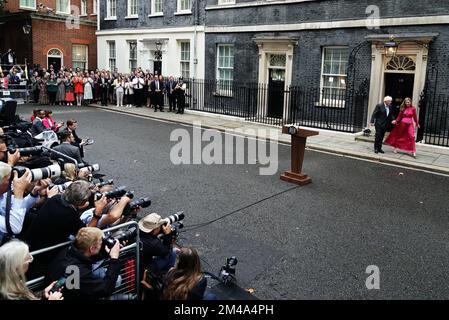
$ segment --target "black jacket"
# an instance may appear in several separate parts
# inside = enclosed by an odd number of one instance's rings
[[[53,149],[59,152],[76,160],[78,164],[83,162],[82,157],[81,159],[80,149],[77,147],[68,143],[61,143],[61,144],[54,147]]]
[[[384,104],[385,103],[381,103],[377,105],[376,105],[371,118],[371,123],[374,123],[376,127],[386,128],[390,128],[391,123],[394,119],[393,112],[393,107],[390,107],[389,113],[387,117],[386,108]]]
[[[32,251],[44,248],[68,241],[69,235],[76,235],[76,234],[80,228],[85,227],[84,223],[80,220],[78,211],[72,206],[64,200],[62,195],[57,195],[47,200],[47,201],[38,212],[30,227],[25,234],[25,240],[30,246],[30,250]]]
[[[46,130],[45,126],[43,125],[42,120],[36,118],[33,122],[33,124],[30,130],[33,137],[40,134],[41,133]]]
[[[72,289],[70,290],[65,287],[62,292],[65,300],[92,300],[109,297],[114,291],[117,279],[120,273],[121,263],[119,259],[109,259],[106,273],[104,279],[93,274],[93,260],[85,256],[72,245],[68,248],[60,252],[50,265],[44,281],[46,286],[50,284],[51,282],[59,280],[62,276],[71,276],[65,274],[66,268],[68,266],[78,266],[80,273],[79,289]]]
[[[152,261],[152,256],[158,256],[162,257],[166,256],[170,253],[171,247],[171,235],[163,235],[160,240],[157,236],[152,235],[151,233],[147,233],[141,232],[140,235],[140,240],[142,244],[141,259],[141,266],[144,268],[149,266]]]

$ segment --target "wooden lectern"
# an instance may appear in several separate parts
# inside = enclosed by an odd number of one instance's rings
[[[311,183],[311,178],[307,175],[302,172],[302,168],[304,157],[307,137],[314,136],[319,134],[319,132],[310,130],[301,129],[297,127],[293,126],[283,126],[282,131],[283,134],[291,134],[291,170],[285,172],[280,176],[281,180],[282,180],[300,185],[305,185]]]

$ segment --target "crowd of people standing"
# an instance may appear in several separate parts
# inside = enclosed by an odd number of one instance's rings
[[[166,79],[161,75],[143,72],[141,68],[137,68],[132,74],[124,74],[105,70],[83,71],[79,68],[74,68],[67,69],[63,67],[57,72],[51,64],[49,69],[33,70],[30,80],[31,84],[32,100],[41,105],[60,105],[75,106],[88,105],[92,103],[101,103],[102,107],[110,104],[120,107],[143,107],[154,108],[154,111],[164,111],[165,97],[166,95],[170,112],[184,113],[185,104],[186,84],[181,77],[176,81],[172,75]]]

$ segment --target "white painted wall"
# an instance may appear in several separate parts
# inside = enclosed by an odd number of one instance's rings
[[[131,40],[137,40],[137,66],[143,69],[153,71],[153,65],[151,61],[155,47],[155,39],[159,39],[163,42],[162,51],[162,72],[164,76],[172,75],[176,77],[180,76],[180,60],[181,56],[180,47],[180,41],[190,40],[190,75],[195,78],[204,79],[205,73],[204,67],[205,55],[205,38],[204,27],[197,27],[196,38],[196,50],[194,48],[195,44],[195,36],[194,27],[159,29],[152,29],[124,30],[116,29],[109,31],[97,31],[98,69],[104,69],[109,70],[109,48],[107,42],[114,40],[116,44],[116,64],[119,72],[124,73],[129,73],[129,51],[128,42]],[[198,64],[194,64],[195,57]],[[198,56],[194,57],[194,51]]]

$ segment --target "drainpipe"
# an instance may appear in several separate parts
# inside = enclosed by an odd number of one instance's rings
[[[194,67],[193,78],[197,78],[197,66],[198,62],[197,55],[197,27],[199,23],[199,0],[195,0],[194,17],[194,29],[193,48],[193,61]]]
[[[100,1],[102,0],[98,0],[97,3],[97,31],[100,31],[100,19],[101,15],[100,10]]]

